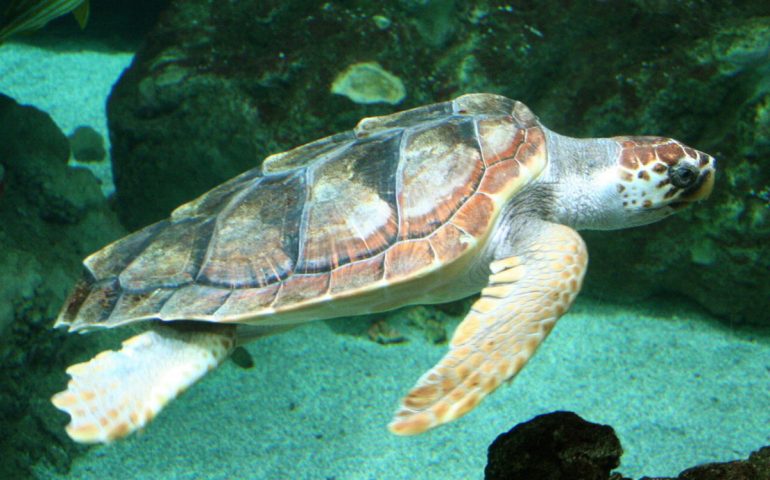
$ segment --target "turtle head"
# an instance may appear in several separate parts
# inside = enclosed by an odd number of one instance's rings
[[[555,221],[580,229],[612,230],[648,224],[666,217],[697,201],[707,198],[713,187],[716,167],[714,158],[670,138],[640,136],[582,139],[571,138],[546,131],[549,155],[549,170],[543,178],[553,186],[555,203],[553,213]]]
[[[670,138],[637,136],[635,137],[618,137],[611,139],[617,142],[620,148],[617,163],[615,187],[625,220],[623,226],[642,225],[656,221],[672,214],[686,207],[690,204],[708,197],[713,187],[715,175],[715,160],[712,156],[696,150]]]

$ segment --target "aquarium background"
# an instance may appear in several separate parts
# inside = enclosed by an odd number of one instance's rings
[[[765,1],[619,1],[463,2],[457,0],[339,1],[222,1],[122,2],[94,0],[88,26],[82,32],[69,14],[40,30],[0,43],[0,450],[0,478],[409,478],[448,479],[483,478],[487,446],[500,434],[540,413],[569,409],[592,421],[614,426],[626,451],[618,470],[628,477],[669,476],[698,463],[744,458],[770,441],[770,11]],[[463,419],[416,438],[395,438],[384,429],[402,394],[444,353],[445,342],[468,303],[440,307],[414,307],[383,316],[321,322],[249,345],[255,366],[247,370],[228,362],[175,402],[141,434],[111,445],[87,448],[73,444],[63,432],[67,417],[52,407],[48,398],[68,381],[63,369],[127,338],[126,331],[71,337],[50,327],[87,254],[137,228],[167,215],[175,206],[256,165],[265,156],[354,126],[358,119],[481,91],[523,100],[553,131],[576,136],[655,134],[671,136],[718,157],[719,177],[711,199],[656,225],[619,232],[586,232],[591,261],[583,293],[524,371]],[[384,346],[368,338],[369,325],[384,319],[407,341]],[[372,75],[355,88],[344,82],[346,74],[359,71]]]

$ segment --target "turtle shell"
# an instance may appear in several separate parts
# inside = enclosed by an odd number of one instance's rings
[[[147,319],[278,324],[379,311],[426,300],[425,287],[456,278],[484,245],[503,205],[542,171],[546,163],[545,134],[535,116],[522,104],[497,95],[471,94],[446,102],[384,116],[364,119],[350,132],[334,135],[265,159],[261,168],[250,170],[173,211],[170,218],[142,229],[94,253],[84,261],[85,271],[56,323],[68,325],[73,330],[115,326]]]

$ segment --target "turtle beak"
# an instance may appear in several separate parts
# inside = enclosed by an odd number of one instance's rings
[[[680,197],[679,201],[690,203],[703,200],[709,197],[713,189],[715,180],[716,166],[716,161],[712,156],[699,152],[699,161],[701,170],[699,178],[696,184],[687,191]]]

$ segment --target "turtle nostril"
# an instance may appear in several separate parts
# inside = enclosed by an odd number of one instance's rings
[[[670,167],[668,173],[672,184],[676,187],[686,189],[693,187],[697,183],[699,175],[698,169],[693,165],[685,163],[681,165]]]

